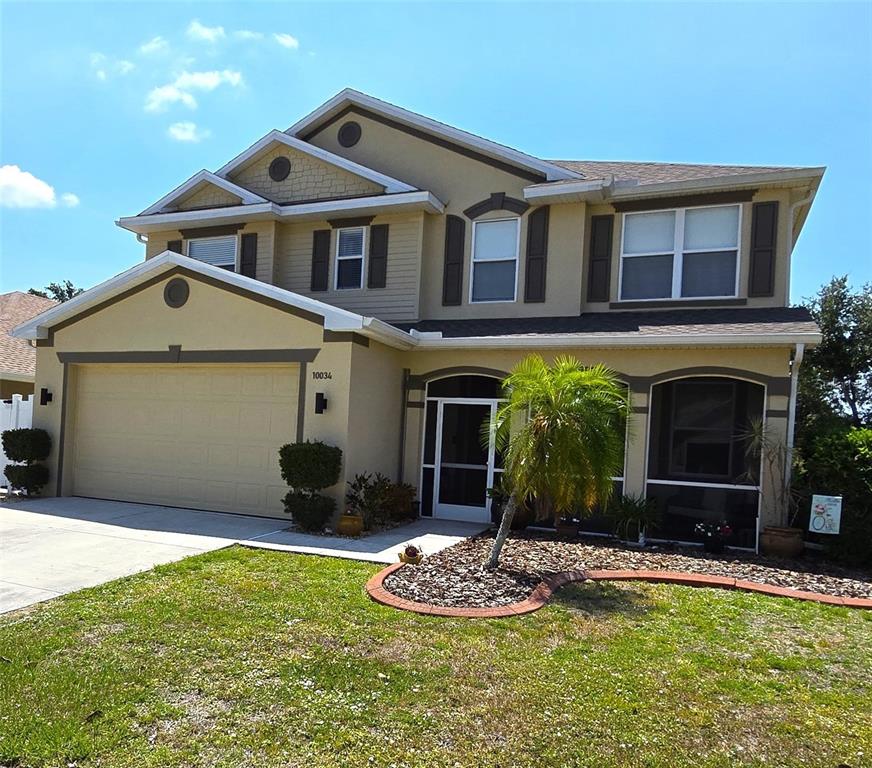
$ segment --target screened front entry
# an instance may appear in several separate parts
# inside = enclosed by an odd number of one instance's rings
[[[421,484],[422,514],[439,518],[480,522],[490,522],[490,502],[486,490],[492,486],[502,470],[487,426],[495,414],[499,401],[499,380],[484,376],[456,376],[435,381],[428,385]]]

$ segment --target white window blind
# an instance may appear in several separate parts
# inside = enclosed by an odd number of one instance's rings
[[[231,270],[235,270],[236,252],[236,236],[221,237],[194,239],[188,241],[187,250],[188,256],[212,265]]]

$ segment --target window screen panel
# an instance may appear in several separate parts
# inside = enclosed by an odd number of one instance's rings
[[[352,288],[360,288],[362,284],[362,276],[363,258],[352,258],[350,259],[339,259],[337,262],[337,288],[343,289]]]
[[[689,209],[685,213],[684,250],[727,250],[738,249],[738,239],[739,206],[724,206],[711,208]]]
[[[338,254],[339,258],[350,257],[363,257],[363,247],[364,233],[363,228],[355,228],[353,229],[344,229],[339,231],[338,240]]]
[[[736,267],[737,253],[733,251],[684,254],[683,259],[682,284],[682,297],[734,296],[736,288]]]
[[[518,220],[503,220],[505,221],[477,222],[475,228],[474,261],[490,260],[515,259],[517,255],[518,237]]]
[[[656,253],[670,253],[674,250],[675,230],[675,211],[669,211],[626,215],[624,227],[623,254]]]
[[[188,256],[209,264],[216,266],[233,268],[235,266],[236,240],[235,236],[217,238],[195,239],[188,241]]]
[[[623,263],[621,298],[626,300],[637,299],[647,299],[670,298],[672,293],[673,255],[624,258]]]
[[[473,280],[472,301],[496,301],[505,300],[510,301],[514,299],[516,262],[512,260],[499,262],[482,262],[473,264]]]

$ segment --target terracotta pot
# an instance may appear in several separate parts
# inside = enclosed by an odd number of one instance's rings
[[[363,517],[359,515],[341,514],[337,527],[337,534],[349,536],[359,536],[363,530]]]
[[[802,554],[804,548],[803,535],[803,530],[798,528],[768,526],[763,528],[759,541],[761,551],[765,554],[781,557],[794,558]]]

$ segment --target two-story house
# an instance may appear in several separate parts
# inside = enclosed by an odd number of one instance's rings
[[[144,242],[145,261],[19,327],[15,334],[37,341],[37,390],[46,393],[33,421],[52,432],[52,492],[281,517],[284,488],[277,466],[277,448],[285,442],[319,438],[344,450],[344,479],[333,491],[341,500],[345,481],[359,471],[379,471],[417,486],[423,516],[489,521],[487,490],[502,471],[492,446],[482,446],[479,427],[498,405],[501,379],[526,354],[572,354],[588,364],[603,363],[618,371],[632,398],[624,472],[615,482],[627,493],[644,493],[662,502],[662,538],[690,539],[697,520],[723,517],[734,523],[736,544],[754,548],[760,525],[771,521],[764,490],[781,479],[762,475],[760,458],[747,455],[742,436],[758,420],[786,446],[792,439],[797,374],[805,346],[818,342],[820,333],[805,310],[787,307],[791,256],[824,169],[542,160],[352,90],[345,90],[285,131],[273,130],[216,171],[201,171],[146,209],[117,222]]]

